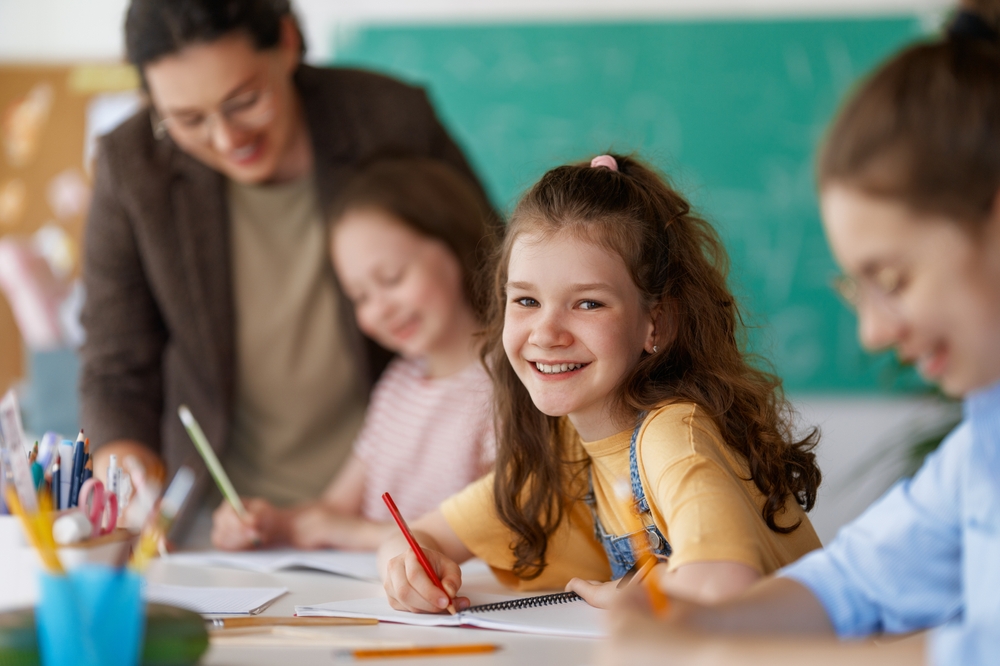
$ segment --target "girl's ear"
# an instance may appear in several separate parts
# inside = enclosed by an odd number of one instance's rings
[[[672,341],[675,335],[675,327],[676,319],[673,315],[673,308],[670,300],[655,305],[650,312],[649,328],[643,350],[650,354],[658,353],[666,348]]]

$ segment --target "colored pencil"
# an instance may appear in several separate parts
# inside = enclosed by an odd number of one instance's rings
[[[443,585],[426,556],[422,548],[413,536],[406,523],[395,504],[389,493],[385,492],[382,497],[396,523],[406,539],[421,565],[433,583],[446,594],[449,600],[447,610],[453,615],[457,613],[453,600]]]

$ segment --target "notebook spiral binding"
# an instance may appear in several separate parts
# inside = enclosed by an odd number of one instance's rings
[[[514,610],[568,603],[582,599],[576,592],[564,592],[560,593],[521,598],[495,603],[478,605],[469,607],[465,612],[485,612]]]

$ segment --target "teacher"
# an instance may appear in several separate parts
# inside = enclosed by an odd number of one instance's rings
[[[111,454],[136,456],[151,474],[170,474],[183,463],[198,468],[201,492],[210,484],[177,416],[178,405],[187,404],[201,424],[241,495],[264,497],[281,506],[317,496],[348,455],[366,406],[369,388],[386,363],[388,354],[360,335],[329,263],[324,218],[342,186],[360,165],[384,153],[437,157],[475,179],[463,155],[439,122],[423,91],[371,72],[302,65],[303,39],[287,0],[131,0],[125,24],[127,56],[139,71],[150,104],[101,141],[95,171],[94,195],[85,235],[84,280],[87,298],[82,317],[87,336],[82,351],[81,405],[83,425],[95,451],[95,472],[102,477]]]

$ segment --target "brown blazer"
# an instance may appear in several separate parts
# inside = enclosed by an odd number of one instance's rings
[[[138,440],[161,454],[171,475],[181,464],[195,464],[203,490],[208,478],[176,414],[179,404],[189,405],[215,449],[222,452],[229,438],[236,378],[233,301],[228,236],[229,221],[223,176],[179,149],[169,139],[155,140],[147,111],[141,111],[101,140],[96,166],[94,194],[85,234],[83,275],[87,296],[82,316],[87,338],[82,348],[81,421],[94,447],[119,439]],[[326,212],[357,165],[381,153],[404,153],[441,158],[477,180],[459,149],[439,122],[423,90],[362,70],[301,68],[295,74],[312,140],[318,196],[322,210]],[[388,353],[357,334],[357,353],[366,355],[369,385],[387,364]]]

